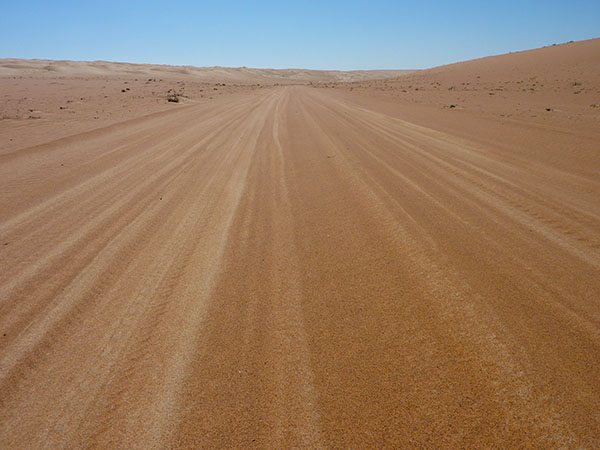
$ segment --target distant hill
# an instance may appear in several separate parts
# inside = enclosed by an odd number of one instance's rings
[[[174,78],[192,78],[200,81],[215,82],[225,82],[245,84],[262,83],[276,83],[287,84],[291,83],[363,81],[396,77],[411,72],[410,70],[368,70],[346,71],[298,69],[262,69],[242,67],[237,68],[177,66],[98,61],[89,62],[21,59],[0,59],[0,76],[30,75],[99,76],[120,76]]]

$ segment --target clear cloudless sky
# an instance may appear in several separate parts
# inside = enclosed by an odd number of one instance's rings
[[[387,69],[424,68],[488,55],[532,48],[568,41],[600,37],[600,0],[415,0],[411,1],[397,0],[265,1],[233,0],[226,1],[86,0],[0,0],[0,57],[83,60],[101,60],[205,66],[237,66],[281,68],[296,67],[322,69]]]

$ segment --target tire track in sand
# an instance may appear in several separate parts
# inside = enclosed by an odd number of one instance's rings
[[[82,423],[82,411],[86,410],[85,404],[93,400],[100,383],[105,383],[113,376],[108,371],[118,370],[119,365],[114,366],[116,357],[136,361],[136,355],[130,353],[133,349],[123,346],[128,343],[128,335],[148,310],[147,301],[162,293],[157,289],[170,265],[182,263],[176,249],[191,243],[195,253],[187,260],[185,277],[180,280],[174,292],[162,291],[163,295],[172,295],[181,300],[171,306],[172,322],[168,322],[168,328],[178,327],[181,332],[176,334],[178,341],[168,344],[173,347],[171,352],[158,351],[159,362],[167,355],[171,362],[161,362],[161,367],[166,367],[169,373],[157,379],[160,384],[151,392],[160,396],[150,402],[155,406],[147,407],[149,399],[141,400],[138,410],[133,404],[123,405],[129,412],[123,417],[134,417],[134,430],[144,430],[145,436],[136,431],[137,440],[128,442],[143,446],[160,444],[166,425],[172,422],[171,411],[178,382],[184,377],[185,361],[193,349],[193,335],[198,327],[204,305],[210,297],[211,281],[220,269],[220,256],[228,234],[228,229],[244,186],[244,179],[263,115],[259,109],[270,101],[268,97],[260,99],[252,109],[257,108],[257,113],[245,116],[235,129],[222,128],[212,135],[220,138],[212,153],[212,158],[219,165],[210,164],[206,167],[211,170],[202,195],[193,194],[195,186],[202,186],[192,172],[177,179],[180,195],[164,199],[179,202],[183,206],[191,200],[196,203],[196,207],[188,211],[179,209],[179,216],[185,219],[165,236],[167,240],[161,243],[159,248],[152,244],[148,256],[154,258],[155,268],[144,273],[137,262],[144,263],[143,253],[135,256],[134,272],[116,279],[112,276],[104,282],[105,286],[113,289],[96,291],[96,295],[102,295],[104,304],[114,303],[111,310],[119,316],[118,296],[136,295],[128,301],[134,308],[115,323],[108,325],[113,334],[102,352],[89,355],[93,358],[97,356],[99,365],[91,364],[90,369],[75,375],[79,387],[72,393],[62,398],[63,407],[55,409],[56,413],[38,418],[46,422],[47,434],[36,434],[38,445],[49,445],[77,441],[77,434],[89,435],[84,429],[94,424],[89,424],[82,430],[77,431],[77,423]],[[139,239],[141,235],[129,226],[110,242],[108,249],[118,249],[123,247],[121,239]],[[134,220],[144,230],[148,225],[148,213],[164,213],[164,207],[158,206],[172,204],[165,202],[159,202]],[[98,279],[98,263],[112,260],[101,252],[84,273],[87,278]],[[150,282],[140,285],[137,290],[127,289],[127,279],[136,280],[142,274],[141,281],[149,277]],[[105,412],[109,416],[119,417],[116,401]],[[109,308],[99,312],[96,305],[89,313],[102,314],[97,320],[112,312]],[[70,303],[79,301],[82,296],[73,292],[65,297]],[[201,228],[192,233],[188,226],[202,218]],[[188,159],[188,168],[203,168],[202,158],[193,164]],[[22,427],[21,439],[27,434],[25,426],[13,428],[14,433]],[[154,341],[154,352],[167,344]],[[146,377],[157,370],[155,366],[144,373]],[[7,355],[14,359],[19,353],[13,351]],[[9,369],[10,365],[3,361],[2,369]],[[53,331],[53,340],[59,339],[60,335]],[[124,442],[132,437],[126,434],[122,437]],[[102,319],[96,324],[89,324],[94,327],[101,325]],[[105,331],[98,330],[105,336],[111,336]],[[163,261],[159,255],[172,259]],[[65,344],[62,354],[70,346]],[[77,411],[69,412],[77,404]],[[156,310],[150,308],[150,313],[155,314]],[[65,303],[58,306],[64,310]],[[57,348],[58,341],[52,347]],[[155,253],[162,246],[162,251]]]
[[[299,269],[298,255],[295,247],[293,218],[290,208],[288,188],[286,184],[285,152],[280,139],[281,118],[285,113],[287,92],[279,100],[274,112],[272,141],[275,149],[272,154],[270,179],[273,184],[272,211],[278,216],[274,219],[272,241],[274,255],[279,255],[272,268],[273,294],[276,299],[274,315],[276,333],[274,340],[278,348],[273,351],[281,358],[274,417],[279,421],[275,428],[277,432],[273,438],[273,447],[278,448],[288,447],[317,448],[324,447],[320,430],[317,396],[315,391],[314,376],[312,371],[308,343],[302,309],[302,290]]]

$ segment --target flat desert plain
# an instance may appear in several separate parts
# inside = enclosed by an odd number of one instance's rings
[[[598,448],[600,444],[600,39],[499,56],[410,73],[278,71],[12,60],[0,60],[0,446],[4,448],[155,448],[159,447],[272,448],[415,448]]]

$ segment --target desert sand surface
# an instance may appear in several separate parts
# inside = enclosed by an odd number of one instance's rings
[[[0,79],[6,118],[0,121],[0,445],[5,448],[393,448],[596,448],[600,446],[600,112],[599,39],[457,64],[379,81],[269,86],[185,79],[69,74],[63,78],[13,73]],[[179,104],[166,101],[168,89],[186,88]]]
[[[0,144],[0,152],[10,151],[25,146],[44,143],[50,140],[84,131],[107,126],[153,112],[174,109],[173,102],[167,102],[168,98],[175,96],[180,104],[206,102],[230,93],[245,92],[277,85],[309,84],[389,78],[411,73],[407,70],[341,71],[327,71],[296,69],[270,69],[176,66],[120,63],[99,61],[87,62],[11,59],[0,59],[0,129],[7,131],[8,139]]]

